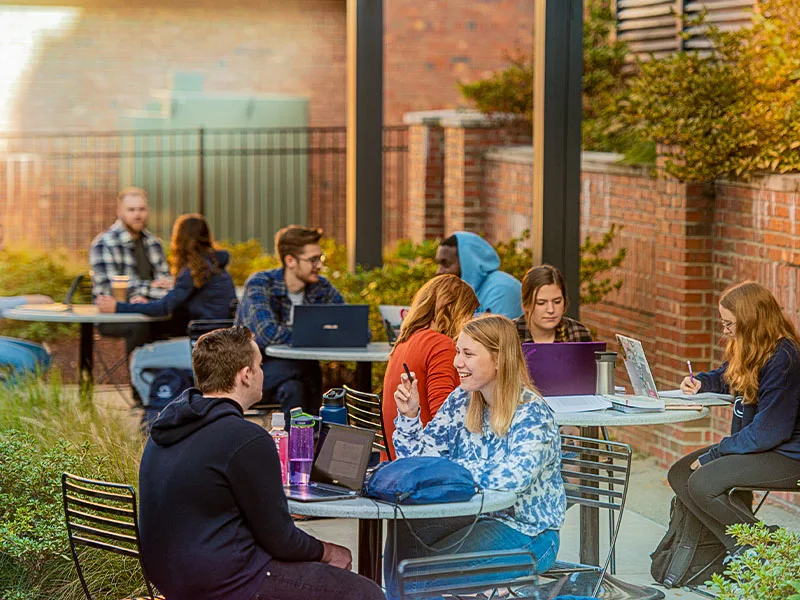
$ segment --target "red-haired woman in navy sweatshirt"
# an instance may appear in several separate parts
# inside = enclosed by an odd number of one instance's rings
[[[752,513],[750,493],[728,496],[730,488],[766,486],[796,491],[800,480],[800,339],[794,326],[785,316],[771,292],[758,283],[746,281],[729,287],[720,297],[719,310],[724,332],[729,337],[724,363],[718,369],[684,379],[680,387],[684,393],[714,392],[731,394],[736,397],[731,433],[716,444],[691,453],[675,463],[668,472],[669,483],[681,501],[723,542],[730,552],[735,550],[735,540],[724,532],[727,526],[738,523],[754,523],[758,520]]]

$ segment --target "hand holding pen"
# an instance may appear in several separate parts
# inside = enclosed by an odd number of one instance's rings
[[[687,365],[689,376],[684,378],[680,386],[682,393],[689,395],[693,395],[699,393],[701,386],[701,382],[694,378],[691,361],[687,360]]]

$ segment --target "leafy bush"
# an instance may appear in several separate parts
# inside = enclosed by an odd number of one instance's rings
[[[615,21],[608,0],[588,0],[583,25],[583,112],[582,131],[583,147],[588,150],[605,151],[624,151],[639,141],[620,119],[620,105],[625,101],[626,89],[623,73],[626,51],[626,44],[611,40],[611,33],[615,27]],[[533,111],[533,59],[524,55],[509,56],[509,67],[475,83],[463,83],[458,86],[463,96],[474,103],[478,110],[489,115],[507,114],[517,117],[519,124],[531,131]]]
[[[800,595],[792,592],[800,592],[800,554],[796,551],[800,542],[800,534],[781,528],[771,532],[762,522],[755,525],[739,524],[729,527],[727,532],[736,538],[738,544],[751,546],[752,550],[740,554],[729,563],[723,575],[717,574],[713,575],[712,582],[719,600],[743,600],[747,599],[770,600],[800,600]]]
[[[0,539],[0,598],[24,598],[28,600],[78,600],[84,596],[70,554],[66,533],[60,487],[61,472],[68,471],[85,476],[120,482],[135,483],[142,442],[135,425],[113,411],[99,409],[81,400],[76,392],[65,392],[55,375],[49,384],[30,378],[13,387],[0,386]],[[88,551],[85,555],[91,575],[91,589],[98,592],[98,597],[119,598],[135,592],[141,584],[134,564],[128,559]]]
[[[679,179],[689,181],[705,181],[724,176],[747,178],[757,171],[767,170],[780,172],[795,171],[800,168],[800,5],[794,0],[760,0],[751,27],[724,33],[710,26],[709,35],[716,53],[681,52],[666,58],[642,63],[640,74],[632,80],[625,119],[638,129],[641,136],[663,145],[667,171]]]
[[[77,259],[62,252],[39,250],[20,246],[0,250],[0,296],[13,296],[31,294],[43,294],[51,296],[57,301],[62,301],[74,277],[81,272],[88,270],[88,263]],[[4,320],[0,320],[0,334],[40,341],[66,335],[77,335],[77,326]]]

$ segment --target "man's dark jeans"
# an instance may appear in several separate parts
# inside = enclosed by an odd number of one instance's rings
[[[268,573],[261,587],[252,600],[385,600],[385,596],[380,587],[368,579],[349,571],[318,562],[287,562],[272,560],[267,567]]]
[[[322,375],[319,362],[306,360],[294,360],[265,357],[262,363],[264,378],[263,388],[265,401],[279,403],[286,417],[286,424],[289,425],[289,413],[292,408],[300,406],[307,414],[318,415],[322,400]]]

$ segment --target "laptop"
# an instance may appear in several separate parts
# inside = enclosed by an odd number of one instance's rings
[[[399,336],[400,331],[403,319],[408,312],[410,308],[409,306],[391,305],[379,305],[379,311],[382,319],[389,343],[394,344]]]
[[[721,394],[703,393],[691,396],[684,395],[678,391],[659,393],[641,342],[639,340],[618,334],[616,335],[623,359],[635,397],[639,397],[654,400],[672,399],[677,400],[685,400],[706,406],[725,405],[732,403],[732,399],[728,400],[726,396]]]
[[[375,432],[371,430],[323,422],[318,443],[309,485],[286,485],[284,489],[288,499],[304,502],[316,502],[355,498],[359,496],[364,482],[367,466],[372,450]]]
[[[300,348],[364,348],[368,345],[370,337],[369,330],[369,305],[328,304],[317,304],[315,305],[298,305],[294,307],[294,314],[292,338],[292,346]]]
[[[566,342],[562,343],[523,343],[522,347],[530,375],[535,386],[543,396],[593,395],[596,391],[596,371],[595,352],[606,350],[606,342]]]

